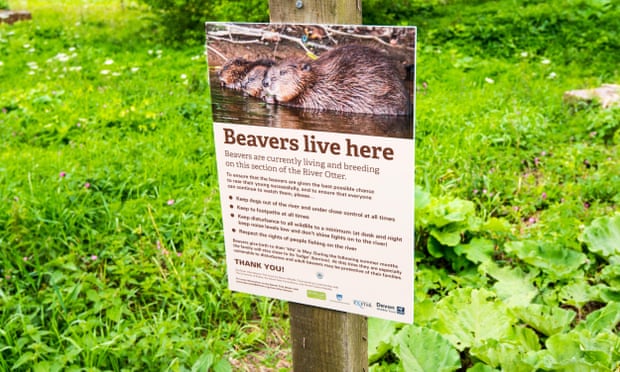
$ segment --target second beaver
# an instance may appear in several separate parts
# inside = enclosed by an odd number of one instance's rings
[[[263,98],[264,96],[263,86],[262,82],[269,68],[268,66],[264,65],[257,65],[250,69],[246,74],[241,83],[241,88],[245,94],[254,97]]]
[[[244,58],[239,57],[227,61],[218,72],[218,76],[221,86],[232,89],[238,90],[242,89],[242,83],[247,74],[254,68],[257,66],[262,66],[269,67],[275,64],[275,61],[269,59],[247,60]]]
[[[398,69],[392,59],[379,50],[371,47],[355,44],[351,44],[333,49],[321,55],[317,60],[307,61],[296,59],[285,60],[269,68],[263,82],[266,100],[272,99],[283,105],[319,110],[386,115],[411,115],[412,109],[409,93],[400,77]]]

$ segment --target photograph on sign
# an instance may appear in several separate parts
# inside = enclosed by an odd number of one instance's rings
[[[215,141],[229,284],[232,290],[347,312],[411,323],[413,319],[414,110],[416,29],[412,27],[223,23],[207,23],[207,47]]]

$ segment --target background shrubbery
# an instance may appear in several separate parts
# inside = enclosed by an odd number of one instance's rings
[[[537,55],[551,54],[565,63],[597,63],[597,68],[613,69],[617,59],[614,51],[620,50],[620,21],[617,4],[608,0],[571,0],[563,2],[533,1],[519,3],[512,7],[498,7],[492,2],[483,2],[465,7],[451,6],[434,7],[435,12],[433,19],[437,24],[431,24],[414,15],[421,22],[417,23],[426,41],[436,45],[457,45],[469,54],[494,57],[514,57],[525,51]]]
[[[157,24],[163,27],[165,31],[165,37],[169,40],[176,42],[204,42],[204,22],[209,21],[269,22],[268,0],[227,1],[223,0],[139,0],[149,6],[156,16],[155,20]]]
[[[269,0],[232,1],[218,0],[139,0],[149,6],[156,16],[155,22],[166,29],[165,37],[170,40],[177,41],[204,42],[204,36],[202,25],[207,21],[263,22],[269,22]],[[362,0],[363,24],[394,25],[411,25],[414,17],[421,18],[425,15],[432,14],[437,6],[447,3],[443,0],[396,0],[392,1],[378,0]]]
[[[620,50],[620,18],[613,0],[570,0],[566,2],[552,2],[537,0],[518,2],[512,7],[498,7],[491,2],[480,0],[469,1],[457,0],[364,0],[362,4],[364,25],[415,25],[419,27],[421,40],[426,44],[441,45],[448,43],[464,48],[471,55],[499,57],[513,57],[524,51],[536,54],[553,53],[568,63],[598,63],[602,67],[614,62],[613,51]],[[153,11],[155,24],[163,27],[165,38],[175,42],[204,43],[203,24],[208,21],[266,22],[269,18],[268,0],[231,1],[219,0],[139,0]],[[594,53],[603,53],[603,58],[594,58]]]

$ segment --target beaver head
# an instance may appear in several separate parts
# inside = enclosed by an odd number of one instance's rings
[[[302,93],[305,89],[313,84],[316,78],[310,63],[304,61],[294,60],[286,60],[269,68],[263,80],[264,93],[269,96],[273,97],[277,102],[287,102],[292,100]]]
[[[267,71],[269,67],[264,65],[256,65],[249,71],[243,79],[241,83],[241,88],[244,92],[250,96],[255,97],[261,97],[264,95],[263,88],[263,81],[265,77]]]
[[[243,58],[236,58],[226,62],[218,72],[218,77],[220,81],[221,86],[233,89],[241,89],[241,83],[247,72],[251,62]]]

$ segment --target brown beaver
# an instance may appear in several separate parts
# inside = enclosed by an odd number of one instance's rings
[[[259,65],[261,64],[255,66],[250,70],[246,74],[241,83],[241,88],[245,94],[249,95],[249,96],[262,98],[264,95],[262,82],[269,67],[265,65]]]
[[[226,62],[218,72],[218,76],[221,86],[232,89],[238,90],[242,90],[242,82],[248,72],[252,70],[256,66],[271,66],[275,64],[274,60],[264,59],[260,59],[252,61],[239,57]]]
[[[403,81],[399,78],[400,74],[393,60],[379,50],[361,45],[351,44],[333,49],[321,55],[317,60],[311,61],[296,59],[285,60],[269,68],[263,83],[266,100],[271,99],[283,105],[320,110],[330,110],[342,112],[365,113],[384,115],[410,115],[412,111],[409,93]]]

